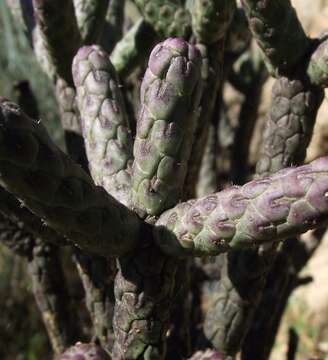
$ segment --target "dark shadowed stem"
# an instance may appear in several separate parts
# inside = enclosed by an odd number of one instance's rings
[[[303,241],[293,238],[286,241],[278,252],[275,262],[269,272],[263,296],[254,316],[254,322],[246,338],[242,348],[242,359],[252,359],[255,354],[257,359],[262,360],[268,359],[285,309],[289,298],[291,294],[297,285],[299,273],[304,267],[320,244],[325,231],[324,227],[312,232],[310,236]]]
[[[249,177],[250,170],[249,167],[249,154],[252,137],[258,116],[258,111],[261,99],[261,95],[264,83],[267,77],[267,73],[259,52],[253,49],[242,56],[238,77],[239,77],[239,84],[234,83],[231,78],[232,82],[244,95],[244,99],[241,106],[237,124],[238,123],[231,152],[231,181],[235,184],[242,184],[246,182]]]
[[[100,42],[101,46],[107,51],[105,52],[111,53],[113,49],[116,44],[121,38],[123,34],[124,12],[125,0],[110,0],[108,7],[103,31]]]
[[[114,340],[112,328],[112,322],[114,302],[113,283],[116,272],[116,264],[115,259],[107,259],[96,256],[91,257],[78,251],[75,257],[78,270],[84,287],[86,299],[86,305],[90,314],[94,331],[94,336],[99,340],[103,347],[109,351],[111,350]]]
[[[290,328],[289,330],[288,343],[288,348],[286,360],[295,360],[296,358],[297,350],[299,342],[299,337],[295,329],[294,328]]]
[[[67,347],[73,344],[76,339],[74,332],[77,324],[71,320],[72,310],[69,305],[69,298],[64,277],[59,259],[58,248],[48,244],[43,243],[42,241],[36,240],[36,244],[33,248],[32,257],[29,261],[28,266],[32,281],[32,286],[36,301],[42,316],[51,343],[55,354],[59,354]]]

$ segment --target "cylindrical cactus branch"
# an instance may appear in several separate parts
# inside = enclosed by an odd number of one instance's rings
[[[33,292],[49,337],[54,353],[58,355],[76,340],[74,338],[77,334],[72,333],[75,327],[72,323],[71,318],[72,312],[69,305],[70,304],[64,276],[59,258],[58,248],[54,246],[37,240],[33,248],[33,253],[28,265],[29,271],[32,281]]]
[[[217,348],[230,354],[234,354],[240,349],[241,343],[251,325],[253,315],[261,297],[267,275],[275,258],[275,247],[266,246],[254,251],[234,253],[226,258],[225,275],[221,280],[218,292],[218,298],[213,304],[206,318],[205,327],[208,336]],[[304,161],[306,149],[311,137],[317,112],[323,99],[323,93],[320,88],[311,86],[301,80],[282,77],[275,81],[272,94],[272,101],[265,127],[265,132],[257,166],[257,174],[263,176],[271,174],[292,164],[300,164]],[[222,328],[213,321],[214,315],[222,313],[222,307],[224,314],[223,318],[230,328]],[[253,264],[252,268],[240,270],[235,264],[243,265],[249,263]],[[234,326],[231,326],[233,319],[235,319]]]
[[[152,27],[142,18],[135,23],[134,25],[116,45],[111,54],[110,58],[116,71],[121,78],[125,78],[133,72],[139,65],[143,65],[156,41],[157,37],[156,33]]]
[[[122,38],[123,34],[124,18],[125,0],[110,0],[107,10],[105,21],[104,29],[101,37],[100,44],[108,53],[111,53],[114,47],[118,41]]]
[[[299,276],[301,271],[310,259],[320,244],[326,229],[319,228],[306,235],[304,239],[291,238],[286,241],[278,251],[275,261],[267,277],[266,284],[263,295],[254,315],[252,325],[243,343],[241,357],[243,359],[249,359],[255,357],[260,360],[265,360],[269,358],[280,323],[282,317],[290,296],[294,289],[298,286]]]
[[[319,41],[319,44],[313,52],[310,58],[306,72],[309,79],[312,84],[322,87],[328,87],[328,33]]]
[[[73,0],[33,0],[36,21],[40,28],[41,37],[43,37],[46,48],[49,53],[58,76],[66,81],[70,85],[73,83],[71,69],[72,60],[81,43],[81,39],[74,10]]]
[[[130,191],[132,156],[132,141],[125,106],[118,79],[108,55],[100,46],[85,46],[80,49],[73,62],[73,74],[75,85],[77,89],[77,103],[79,107],[90,172],[96,184],[103,187],[106,191],[122,203],[129,206],[131,197]]]
[[[198,50],[181,39],[170,38],[156,46],[151,53],[146,73],[141,88],[141,107],[134,150],[135,158],[133,169],[133,195],[134,205],[144,217],[148,216],[148,221],[179,201],[186,172],[186,165],[189,158],[195,120],[195,112],[199,99],[199,87],[201,59]],[[113,351],[115,359],[164,359],[166,351],[166,336],[169,326],[170,312],[173,302],[175,275],[178,265],[175,259],[168,258],[154,245],[152,232],[150,232],[148,242],[141,250],[131,256],[119,259],[119,270],[115,283],[115,293],[116,299],[114,317],[114,327],[116,338]],[[167,182],[168,178],[175,181]]]
[[[33,13],[33,9],[32,0],[27,0],[23,1],[19,0],[6,0],[7,5],[11,12],[14,18],[19,24],[32,44],[32,33],[35,26],[35,21]]]
[[[294,9],[291,4],[290,0],[242,0],[242,4],[248,19],[250,28],[264,54],[269,71],[274,75],[280,74],[290,70],[299,62],[309,49],[310,42],[305,33]]]
[[[1,182],[5,188],[21,199],[26,205],[30,209],[52,227],[65,235],[85,250],[107,256],[121,255],[135,247],[139,236],[141,223],[137,216],[131,212],[100,188],[95,186],[90,177],[64,153],[52,143],[42,124],[27,117],[17,106],[2,98],[0,102],[0,154]]]
[[[75,341],[77,324],[72,322],[72,313],[70,307],[69,297],[64,276],[58,255],[58,248],[55,246],[36,238],[24,228],[21,223],[17,223],[0,214],[0,242],[12,250],[15,254],[23,257],[28,260],[28,266],[32,281],[33,293],[41,312],[42,318],[48,334],[54,353],[58,354]]]
[[[134,147],[134,155],[132,193],[132,197],[135,207],[141,215],[146,215],[156,216],[176,203],[182,194],[182,188],[187,170],[187,164],[190,154],[197,117],[197,111],[200,95],[200,74],[201,58],[198,50],[181,39],[171,38],[157,45],[151,53],[148,65],[141,87],[141,108],[137,126],[137,132]]]
[[[146,22],[152,25],[158,35],[165,38],[173,36],[176,37],[182,37],[186,38],[191,32],[191,19],[189,11],[183,7],[180,1],[174,0],[134,0],[135,3],[140,11]]]
[[[225,0],[221,1],[213,0],[193,0],[191,12],[192,16],[192,25],[193,35],[195,36],[198,43],[207,44],[211,44],[216,42],[223,38],[226,34],[227,28],[230,24],[234,14],[234,10],[236,9],[236,4],[235,0]]]
[[[263,137],[263,142],[260,151],[259,160],[256,166],[256,171],[258,175],[265,176],[288,166],[296,164],[300,164],[304,161],[306,150],[311,138],[316,117],[319,108],[323,100],[323,90],[317,87],[304,84],[304,81],[296,79],[291,79],[284,77],[280,77],[275,83],[272,89],[272,103],[268,115]]]
[[[238,90],[242,92],[244,96],[238,117],[238,123],[235,130],[234,140],[231,151],[231,181],[236,184],[241,184],[245,182],[249,176],[249,158],[250,146],[254,130],[258,116],[258,112],[264,83],[267,78],[267,72],[261,55],[258,48],[252,48],[242,55],[235,65],[239,71],[234,77]]]
[[[157,222],[154,229],[157,243],[164,252],[177,256],[198,255],[216,255],[222,252],[257,246],[267,243],[275,242],[320,226],[327,221],[328,205],[327,197],[328,175],[325,170],[328,166],[328,158],[321,158],[307,165],[282,170],[271,176],[260,180],[254,180],[242,186],[234,186],[213,195],[179,204],[174,208],[163,213]]]
[[[81,37],[84,44],[93,44],[98,43],[101,34],[104,28],[106,15],[108,6],[110,0],[73,0],[77,22],[80,32]],[[111,37],[111,34],[106,35]]]
[[[188,172],[186,181],[185,198],[187,199],[195,197],[196,185],[198,180],[201,161],[205,148],[209,125],[213,114],[215,103],[222,78],[224,51],[224,39],[233,17],[234,12],[236,8],[236,3],[232,0],[227,0],[219,3],[215,1],[206,1],[205,4],[201,1],[194,1],[192,9],[192,23],[197,45],[202,55],[202,84],[203,88],[200,106],[200,112],[195,132],[195,138],[188,166]],[[221,21],[216,21],[218,16]],[[208,18],[208,22],[203,20]]]
[[[79,342],[69,348],[57,358],[59,360],[111,360],[111,358],[105,350],[95,343],[81,343]]]
[[[114,305],[114,301],[113,284],[116,272],[116,266],[115,259],[108,259],[97,256],[89,256],[80,252],[76,252],[76,258],[78,271],[82,281],[85,292],[85,299],[86,305],[90,314],[93,325],[93,334],[107,351],[111,351],[114,340],[112,321]]]

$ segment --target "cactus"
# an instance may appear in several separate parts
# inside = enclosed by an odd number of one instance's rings
[[[60,273],[59,246],[71,246],[85,293],[86,307],[92,322],[93,343],[77,343],[57,358],[64,359],[166,360],[193,359],[232,359],[242,347],[245,359],[252,351],[252,341],[265,321],[275,329],[295,279],[284,275],[276,266],[294,266],[297,273],[312,254],[312,250],[305,254],[299,264],[293,257],[305,252],[296,236],[310,229],[318,229],[328,223],[328,156],[302,166],[327,81],[327,39],[325,35],[313,40],[307,37],[289,1],[266,1],[244,0],[239,8],[234,0],[217,1],[213,0],[134,0],[141,17],[131,21],[124,11],[125,1],[61,0],[33,0],[33,9],[15,1],[9,5],[29,39],[42,68],[47,70],[55,89],[66,141],[66,152],[54,145],[40,118],[33,97],[22,82],[17,88],[19,106],[1,96],[0,101],[0,239],[14,251],[29,257],[34,290],[54,351],[58,354],[75,342],[77,333],[70,334],[69,318],[75,309],[65,309],[65,279]],[[224,91],[227,81],[244,94],[231,144],[229,179],[236,183],[226,187],[219,175],[217,150],[224,135],[217,133],[226,126],[220,115],[225,107]],[[253,174],[247,161],[263,84],[266,78],[264,62],[276,80],[253,180],[246,182]],[[270,290],[276,292],[282,286],[281,296],[269,321],[263,312],[270,289],[264,287],[267,279],[275,285]],[[275,333],[273,329],[258,354],[269,354]],[[140,99],[136,108],[132,109],[134,95],[140,87]],[[249,46],[251,33],[262,51]],[[192,268],[200,274],[194,284]],[[257,324],[254,319],[255,312],[259,314]],[[137,121],[130,115],[138,112]]]

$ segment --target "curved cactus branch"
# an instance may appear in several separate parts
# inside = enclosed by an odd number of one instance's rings
[[[109,0],[73,0],[77,22],[80,32],[81,37],[84,44],[94,44],[98,42],[101,34],[104,28],[106,15],[109,4]],[[110,37],[110,34],[106,35]]]
[[[181,196],[183,183],[186,175],[188,161],[190,154],[200,94],[199,80],[201,56],[195,47],[188,45],[183,39],[169,39],[154,48],[150,56],[147,70],[141,86],[141,108],[140,115],[137,125],[137,132],[134,147],[133,182],[132,195],[135,206],[141,214],[146,214],[156,216],[176,203]]]
[[[130,205],[130,168],[132,164],[132,140],[129,128],[127,115],[117,76],[106,52],[98,46],[86,46],[80,49],[73,62],[73,75],[77,91],[77,101],[80,112],[90,171],[95,183],[102,186],[106,191],[122,203],[126,205]]]
[[[104,256],[121,255],[133,249],[138,241],[141,223],[137,216],[120,204],[102,189],[95,186],[90,177],[64,153],[52,143],[42,125],[23,114],[17,106],[2,98],[0,102],[0,163],[1,181],[10,192],[22,199],[26,206],[51,226],[65,235],[83,249]]]
[[[143,64],[148,57],[152,48],[154,45],[157,38],[156,34],[153,29],[144,19],[140,19],[125,35],[116,45],[110,57],[112,63],[116,71],[121,78],[124,78],[131,74],[137,66]]]
[[[254,314],[262,295],[268,273],[276,257],[276,246],[263,246],[258,249],[247,251],[240,251],[227,256],[217,295],[206,317],[205,326],[207,336],[216,347],[229,354],[234,354],[239,350],[242,342],[250,327]],[[259,158],[257,165],[257,174],[264,176],[279,170],[292,164],[299,164],[303,162],[307,145],[310,141],[318,109],[323,99],[322,90],[316,87],[311,87],[301,80],[282,77],[277,80],[273,88],[272,101]]]
[[[248,19],[250,28],[265,56],[267,66],[270,73],[276,75],[291,70],[293,66],[297,64],[309,49],[310,42],[305,33],[295,11],[291,4],[290,0],[242,0],[242,4]]]
[[[171,37],[182,37],[186,38],[191,32],[191,19],[189,11],[181,5],[180,1],[174,0],[133,0],[139,9],[145,20],[147,22],[152,25],[154,29],[158,34],[160,36],[164,38]]]
[[[178,205],[174,208],[163,213],[157,222],[154,229],[157,242],[163,252],[177,256],[195,255],[193,256],[215,255],[228,251],[244,248],[251,248],[262,244],[275,242],[320,226],[327,221],[328,207],[327,193],[328,187],[328,158],[325,157],[314,161],[308,165],[285,169],[265,179],[252,181],[240,187],[234,186],[215,194],[196,200],[192,200]]]

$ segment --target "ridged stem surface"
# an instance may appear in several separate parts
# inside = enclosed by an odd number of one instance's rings
[[[197,110],[200,94],[200,55],[196,48],[189,45],[181,39],[173,38],[160,43],[153,49],[141,87],[141,108],[137,126],[137,132],[134,147],[133,180],[132,185],[132,199],[140,214],[145,214],[156,216],[176,203],[182,194],[182,188],[187,170],[187,164],[189,159],[197,117]]]
[[[107,10],[110,0],[73,0],[77,22],[80,32],[81,37],[84,44],[93,44],[98,43],[101,34],[104,28]],[[106,35],[110,37],[110,34]]]
[[[29,271],[32,281],[33,292],[49,337],[54,353],[57,355],[64,351],[66,347],[71,345],[76,340],[71,332],[75,327],[70,320],[72,313],[69,307],[69,294],[68,296],[66,285],[59,258],[58,249],[52,245],[46,244],[38,240],[33,248],[33,253],[28,265]]]
[[[328,164],[328,158],[323,157],[307,165],[282,170],[269,177],[259,180],[254,180],[242,186],[233,186],[213,195],[179,204],[173,208],[163,213],[157,222],[154,230],[157,243],[165,253],[180,256],[192,255],[196,256],[213,255],[232,250],[251,248],[264,244],[269,244],[304,232],[312,228],[317,228],[327,221],[328,204],[327,197],[328,175],[326,171]]]
[[[139,234],[141,224],[136,215],[131,212],[100,188],[95,186],[90,177],[64,153],[52,143],[42,124],[27,117],[18,107],[4,99],[0,100],[0,154],[1,182],[11,192],[24,201],[27,207],[58,231],[63,233],[83,249],[103,255],[119,255],[131,250],[135,247]]]
[[[242,342],[254,318],[254,313],[259,303],[266,282],[266,278],[276,256],[276,245],[272,246],[268,245],[255,250],[234,252],[226,256],[224,268],[218,291],[218,297],[214,302],[206,318],[205,327],[206,334],[216,348],[231,355],[235,354],[240,348]],[[257,166],[257,174],[264,176],[275,172],[293,164],[300,164],[304,160],[306,148],[311,138],[317,112],[323,98],[321,90],[307,85],[301,80],[293,80],[283,77],[276,80],[272,94],[272,101],[265,127],[264,135]],[[220,328],[220,323],[225,324],[226,328]]]
[[[189,11],[185,9],[179,0],[134,0],[135,3],[140,11],[146,22],[152,25],[155,31],[162,37],[167,38],[172,36],[177,37],[187,37],[191,29],[191,19]]]
[[[77,102],[80,112],[83,132],[91,175],[97,185],[102,186],[105,190],[119,201],[126,205],[130,205],[130,192],[132,156],[132,141],[124,102],[117,76],[107,53],[99,46],[85,46],[80,49],[73,62],[73,74],[75,85],[77,89]]]
[[[40,35],[43,37],[45,46],[56,70],[57,75],[64,80],[70,85],[72,84],[71,64],[74,56],[81,43],[81,39],[78,28],[72,0],[33,0],[33,4],[35,13],[36,21],[40,28]]]
[[[147,221],[152,222],[152,218],[178,202],[185,174],[185,167],[189,157],[195,120],[193,113],[199,99],[197,86],[200,74],[200,56],[196,49],[181,39],[171,38],[156,46],[150,56],[148,67],[141,88],[141,107],[134,150],[135,158],[133,173],[133,193],[135,204],[144,217],[148,216]],[[164,359],[166,351],[166,339],[169,326],[171,308],[173,303],[175,286],[175,276],[178,266],[177,260],[167,257],[154,243],[153,234],[150,227],[148,232],[142,235],[143,247],[132,255],[119,259],[119,270],[115,282],[115,297],[114,328],[116,339],[114,346],[114,359]],[[168,183],[167,178],[175,181]]]
[[[144,64],[149,55],[151,50],[155,43],[157,37],[155,32],[151,26],[142,19],[138,20],[117,44],[114,48],[110,58],[118,74],[121,78],[125,78],[129,75],[139,66]]]
[[[306,35],[298,18],[295,10],[292,6],[290,0],[242,0],[242,4],[248,19],[250,28],[265,56],[267,64],[271,73],[276,75],[285,71],[290,70],[293,66],[299,62],[309,49],[309,40]]]
[[[124,18],[125,0],[110,0],[107,11],[105,21],[104,29],[101,37],[100,44],[108,53],[111,53],[117,42],[122,38],[123,34]]]

